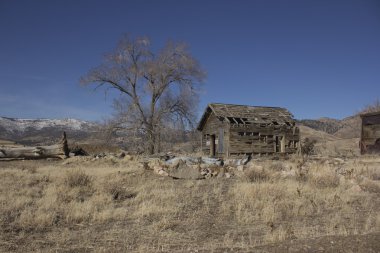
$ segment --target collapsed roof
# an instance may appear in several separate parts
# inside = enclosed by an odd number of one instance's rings
[[[197,128],[200,132],[202,130],[209,116],[214,113],[217,118],[222,121],[226,121],[235,124],[263,124],[286,125],[294,125],[294,121],[293,116],[287,109],[279,107],[272,107],[254,106],[242,105],[228,104],[216,103],[212,103],[207,106]]]

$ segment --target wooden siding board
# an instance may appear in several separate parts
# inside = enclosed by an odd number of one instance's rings
[[[367,125],[363,126],[363,138],[376,138],[376,137],[380,138],[380,124],[378,125]]]

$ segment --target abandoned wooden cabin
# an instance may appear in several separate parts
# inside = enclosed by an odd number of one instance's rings
[[[300,136],[299,129],[296,125],[292,115],[287,109],[278,107],[265,107],[227,104],[213,103],[208,105],[198,125],[197,129],[202,132],[201,147],[204,154],[213,157],[229,158],[232,157],[240,157],[246,155],[268,155],[278,153],[295,153],[299,146]]]
[[[368,113],[360,115],[362,120],[361,131],[361,135],[360,144],[361,154],[380,153],[380,111],[378,112]]]

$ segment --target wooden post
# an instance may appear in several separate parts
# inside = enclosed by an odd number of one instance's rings
[[[66,132],[64,131],[62,135],[61,144],[62,150],[66,159],[67,157],[68,159],[69,155],[70,150],[69,150],[67,141]]]
[[[282,136],[281,139],[281,153],[285,153],[286,150],[285,149],[286,142],[285,141],[285,136]]]
[[[69,157],[69,151],[66,137],[66,133],[64,132],[61,140],[59,144],[47,146],[26,147],[16,148],[0,148],[0,158],[15,158],[33,159],[56,158],[65,158]]]

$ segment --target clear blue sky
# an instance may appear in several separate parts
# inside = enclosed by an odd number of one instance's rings
[[[0,116],[28,118],[60,118],[71,117],[89,120],[100,120],[112,113],[112,94],[106,97],[103,92],[95,92],[89,87],[80,87],[78,79],[91,68],[99,64],[104,54],[112,49],[123,34],[127,33],[133,36],[148,35],[155,46],[160,47],[169,39],[188,42],[193,54],[209,74],[204,84],[199,111],[202,113],[207,103],[216,102],[287,107],[298,118],[316,118],[324,116],[338,118],[349,116],[380,97],[380,0],[345,0],[341,1],[327,0],[315,1],[309,0],[247,1],[173,1],[93,1],[69,0],[27,1],[0,0]]]

